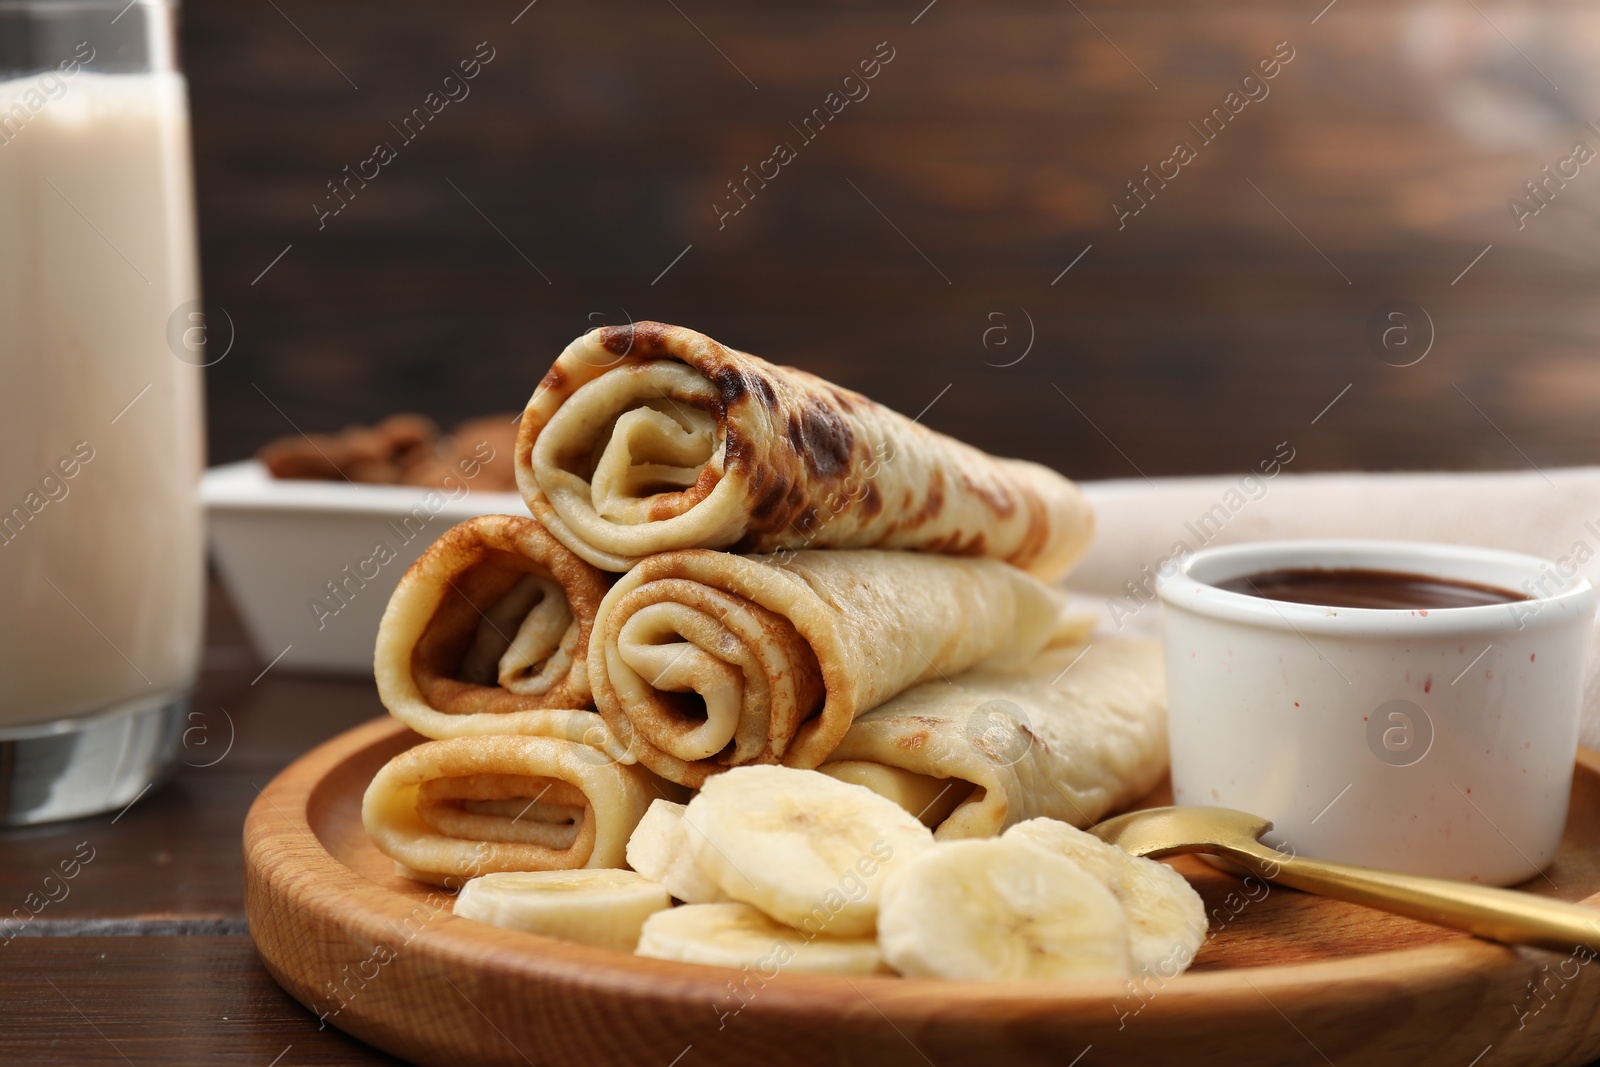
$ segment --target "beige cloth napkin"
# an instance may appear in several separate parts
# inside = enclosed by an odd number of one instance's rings
[[[1191,553],[1203,547],[1249,541],[1327,537],[1412,540],[1479,545],[1572,562],[1600,587],[1600,466],[1525,472],[1292,474],[1117,480],[1082,485],[1096,512],[1097,528],[1092,549],[1067,580],[1071,590],[1106,598],[1101,628],[1122,636],[1159,636],[1159,608],[1150,593],[1156,568],[1182,545]],[[1600,749],[1600,656],[1592,646],[1582,725],[1583,744]]]

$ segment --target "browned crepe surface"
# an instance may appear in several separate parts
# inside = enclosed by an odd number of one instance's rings
[[[570,344],[542,381],[524,413],[516,454],[518,484],[533,513],[562,541],[596,566],[619,571],[656,552],[699,547],[754,552],[826,547],[903,549],[1000,559],[1046,578],[1057,578],[1088,548],[1093,518],[1076,485],[1036,463],[994,458],[856,394],[796,368],[780,367],[681,327],[645,322],[593,331]]]

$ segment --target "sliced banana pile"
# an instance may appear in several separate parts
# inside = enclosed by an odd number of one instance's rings
[[[932,832],[902,807],[862,786],[846,783],[814,771],[764,765],[737,768],[709,779],[684,810],[685,843],[696,865],[728,898],[754,906],[771,917],[808,934],[835,937],[870,937],[874,933],[882,887],[892,874],[916,856],[935,847]]]
[[[1109,889],[1126,915],[1133,970],[1168,978],[1185,970],[1207,937],[1208,923],[1203,902],[1181,874],[1166,864],[1130,854],[1086,832],[1056,820],[1041,818],[1018,823],[1002,833],[1000,840],[1027,844],[1069,859]]]
[[[930,830],[901,806],[868,788],[815,771],[760,765],[735,768],[710,778],[687,805],[655,800],[626,846],[631,871],[590,870],[492,875],[470,881],[456,900],[455,914],[499,925],[667,959],[745,969],[855,975],[892,971],[908,976],[954,979],[1046,979],[1131,976],[1148,972],[1170,978],[1187,966],[1207,934],[1203,903],[1180,874],[1161,863],[1134,857],[1062,822],[1040,818],[1011,827],[999,838],[936,843]]]

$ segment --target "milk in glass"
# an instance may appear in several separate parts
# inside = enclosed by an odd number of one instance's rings
[[[0,81],[0,737],[27,737],[63,720],[156,708],[179,701],[196,676],[201,624],[203,552],[197,493],[203,458],[199,357],[168,339],[201,328],[185,81],[159,54],[143,73],[103,73],[94,68],[95,47],[85,40],[48,69]],[[170,739],[142,740],[125,732],[102,745],[170,744]],[[166,46],[156,26],[148,38],[157,53]],[[82,761],[83,744],[66,762]]]

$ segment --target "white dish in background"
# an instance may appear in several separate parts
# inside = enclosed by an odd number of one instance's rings
[[[250,460],[208,469],[201,487],[213,557],[259,655],[279,668],[371,675],[377,626],[397,580],[428,545],[456,523],[482,514],[529,514],[518,493],[473,490],[473,479],[462,476],[453,487],[439,488],[273,479],[258,462]]]

